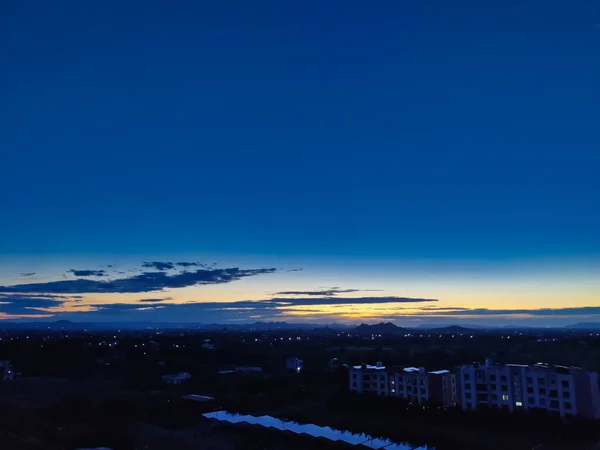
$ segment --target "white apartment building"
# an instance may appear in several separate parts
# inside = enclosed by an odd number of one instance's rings
[[[350,390],[358,393],[369,392],[379,395],[388,395],[388,374],[380,361],[375,365],[370,365],[364,364],[351,367],[349,374]]]
[[[511,412],[521,410],[536,409],[545,409],[562,417],[577,416],[592,418],[600,418],[600,393],[597,373],[589,372],[577,367],[558,366],[542,363],[530,365],[514,364],[496,364],[489,360],[484,364],[477,363],[456,367],[456,376],[458,387],[458,401],[464,409],[474,409],[491,407],[505,409]]]
[[[351,367],[349,375],[350,390],[358,393],[369,392],[376,394],[397,397],[407,400],[411,403],[418,404],[433,403],[448,406],[456,403],[456,390],[455,375],[447,370],[431,372],[427,373],[423,367],[398,367],[387,369],[379,362],[374,366],[365,364]]]
[[[429,398],[429,386],[427,373],[424,368],[407,367],[389,374],[390,386],[389,395],[396,396],[406,399],[411,403],[420,404],[426,403]]]

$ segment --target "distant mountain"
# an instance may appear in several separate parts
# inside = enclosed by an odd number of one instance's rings
[[[475,324],[453,325],[443,324],[439,324],[432,323],[434,324],[422,324],[417,326],[416,328],[423,329],[431,330],[448,328],[450,326],[455,326],[472,330],[491,329],[498,327],[492,326],[484,326]]]
[[[395,334],[404,333],[405,329],[401,328],[390,322],[384,323],[369,325],[364,323],[354,328],[353,332],[360,334]]]
[[[596,330],[600,329],[600,322],[583,322],[565,326],[564,328],[567,329],[590,330]]]
[[[469,333],[473,331],[472,329],[463,327],[462,326],[452,325],[453,326],[449,326],[438,328],[428,329],[428,331],[438,333],[444,334],[455,333]]]

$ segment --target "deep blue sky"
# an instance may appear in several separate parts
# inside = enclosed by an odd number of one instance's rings
[[[600,255],[600,4],[596,1],[478,1],[126,2],[7,1],[0,6],[0,168],[0,252],[7,257],[79,253],[108,255],[194,253],[354,258],[422,258],[437,260],[569,258]]]

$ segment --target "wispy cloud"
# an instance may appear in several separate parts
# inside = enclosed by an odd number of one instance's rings
[[[292,297],[288,298],[284,297],[274,298],[262,301],[259,303],[268,304],[293,306],[312,305],[338,305],[363,304],[405,303],[437,302],[437,299],[400,297],[391,296],[383,297],[335,297]]]
[[[228,283],[248,277],[265,274],[271,274],[276,272],[275,268],[252,269],[226,268],[228,269],[202,269],[194,271],[171,274],[164,272],[146,272],[130,277],[103,281],[83,279],[54,281],[43,283],[35,283],[19,284],[8,286],[0,286],[0,292],[11,293],[45,293],[58,294],[63,293],[67,294],[74,293],[136,293],[158,291],[168,288],[179,288],[197,285],[219,284]]]
[[[296,296],[300,296],[304,295],[309,296],[315,296],[330,297],[345,293],[364,292],[381,292],[381,289],[342,289],[338,287],[332,287],[323,290],[305,291],[284,291],[275,293],[275,295]]]
[[[141,267],[148,268],[152,268],[163,271],[166,270],[174,269],[175,268],[175,264],[171,262],[164,262],[155,261],[151,262],[144,262]]]
[[[37,273],[33,272],[24,272],[19,274],[21,275],[19,276],[26,277],[30,277],[35,275]]]
[[[103,277],[109,275],[103,270],[84,270],[70,269],[69,272],[76,276],[81,277],[88,277],[92,276],[97,277]]]
[[[61,296],[43,295],[34,296],[26,295],[0,295],[0,313],[11,315],[20,315],[33,313],[37,308],[41,308],[57,306],[65,302],[65,297]]]

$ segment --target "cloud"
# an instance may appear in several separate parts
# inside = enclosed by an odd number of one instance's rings
[[[75,299],[81,299],[81,296],[62,295],[46,294],[42,293],[32,294],[14,294],[4,293],[0,292],[0,300],[11,300],[13,299],[18,300],[28,298],[41,298],[53,300],[60,301]]]
[[[41,293],[64,294],[87,293],[135,293],[159,291],[170,288],[179,288],[197,285],[219,284],[228,283],[252,276],[275,273],[276,268],[254,269],[226,268],[228,269],[200,269],[196,271],[180,273],[169,275],[165,272],[146,272],[130,277],[104,281],[83,279],[54,281],[43,283],[31,283],[6,286],[0,286],[0,292],[11,293]]]
[[[198,262],[178,262],[174,265],[186,268],[195,267],[199,267],[203,268],[208,269],[214,268],[216,265],[216,263],[208,264],[206,264]]]
[[[372,304],[395,303],[409,303],[432,302],[437,302],[437,299],[398,297],[390,296],[392,297],[359,297],[355,298],[351,297],[325,297],[317,298],[313,297],[299,298],[275,298],[268,300],[261,301],[261,303],[270,304],[275,304],[291,306],[312,305],[335,305],[358,304]]]
[[[324,290],[306,291],[288,291],[278,292],[274,295],[289,295],[293,296],[298,295],[319,296],[328,297],[337,295],[342,293],[365,292],[381,292],[381,289],[342,289],[338,287],[332,287]]]
[[[450,316],[488,316],[526,315],[539,317],[554,316],[568,316],[591,315],[600,315],[600,306],[594,306],[592,307],[553,308],[531,309],[500,309],[498,310],[483,308],[468,309],[464,308],[454,308],[452,307],[441,309],[437,311],[426,310],[426,315],[441,316],[445,315]]]
[[[155,261],[151,262],[144,262],[141,267],[148,268],[154,268],[161,271],[173,269],[175,268],[175,264],[171,262],[162,262]]]
[[[171,297],[167,297],[165,298],[156,298],[140,299],[139,302],[142,302],[153,303],[171,300],[173,299]]]
[[[92,276],[99,277],[107,276],[108,274],[103,270],[82,270],[70,269],[69,272],[70,272],[74,275],[80,277],[88,277]]]
[[[4,295],[0,296],[0,313],[20,315],[23,314],[30,314],[38,308],[43,308],[57,306],[64,302],[64,298],[61,296],[42,295],[38,296],[20,295],[16,294],[14,295]]]
[[[24,273],[20,273],[20,276],[24,277],[28,277],[33,276],[37,273],[34,272],[22,272]]]

